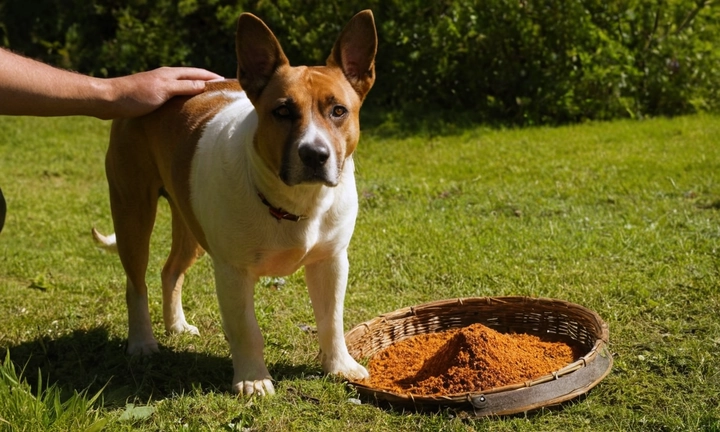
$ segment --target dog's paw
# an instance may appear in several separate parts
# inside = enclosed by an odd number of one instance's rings
[[[350,380],[357,381],[369,378],[369,373],[365,367],[356,362],[353,363],[355,364],[350,366],[345,369],[335,373],[335,374],[343,377]]]
[[[190,324],[184,321],[181,322],[178,322],[171,325],[166,328],[167,334],[176,334],[187,333],[193,335],[201,335],[197,327]]]
[[[132,356],[148,356],[159,352],[157,341],[154,340],[150,341],[141,341],[135,342],[129,341],[128,344],[127,353]]]
[[[323,362],[323,369],[327,374],[339,376],[349,380],[357,381],[365,379],[369,377],[369,374],[366,368],[353,359],[351,356],[348,355],[343,358],[335,360],[336,361]]]
[[[241,381],[233,385],[233,392],[245,396],[250,396],[254,395],[261,396],[275,395],[275,389],[270,379],[261,379],[263,380],[248,381]]]

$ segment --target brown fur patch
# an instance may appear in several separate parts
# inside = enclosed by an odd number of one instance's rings
[[[141,118],[117,120],[113,125],[113,130],[122,130],[122,142],[112,139],[107,158],[125,166],[136,166],[138,170],[116,169],[108,168],[108,176],[114,176],[116,184],[137,183],[139,178],[148,185],[148,193],[155,193],[161,188],[167,192],[168,198],[180,211],[187,226],[203,248],[209,250],[205,235],[192,210],[190,199],[190,169],[197,145],[206,124],[232,99],[222,91],[241,91],[239,83],[234,79],[225,81],[208,83],[205,92],[193,97],[176,97],[156,111]]]

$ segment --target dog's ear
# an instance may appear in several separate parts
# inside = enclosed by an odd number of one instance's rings
[[[238,79],[242,87],[246,92],[251,101],[255,101],[260,95],[272,76],[278,68],[290,64],[278,41],[270,29],[266,26],[264,22],[252,14],[243,12],[237,20],[236,49],[238,65]]]
[[[327,66],[341,68],[345,76],[362,101],[367,94],[375,81],[375,57],[377,50],[377,36],[373,14],[370,10],[365,10],[355,15],[347,24],[336,41],[331,53],[326,62]]]

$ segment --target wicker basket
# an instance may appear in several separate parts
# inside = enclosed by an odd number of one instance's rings
[[[478,416],[513,414],[558,404],[588,392],[611,371],[612,358],[607,347],[609,334],[608,327],[598,314],[579,305],[559,300],[522,297],[484,297],[443,300],[405,308],[382,315],[355,327],[344,336],[350,353],[356,360],[362,361],[394,343],[412,336],[468,326],[475,323],[480,323],[502,333],[524,333],[536,335],[545,340],[562,341],[583,348],[586,353],[576,361],[552,373],[534,380],[513,385],[486,389],[480,392],[456,394],[446,396],[401,394],[370,387],[361,382],[349,381],[362,396],[391,405],[419,409],[446,407],[470,409]]]

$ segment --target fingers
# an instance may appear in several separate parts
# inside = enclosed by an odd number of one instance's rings
[[[206,81],[194,80],[179,80],[171,83],[167,90],[170,96],[177,95],[193,95],[201,92],[205,89]]]
[[[203,92],[207,81],[222,79],[221,76],[203,69],[187,67],[162,67],[160,68],[123,77],[113,78],[106,80],[110,87],[110,105],[103,111],[95,110],[90,114],[102,119],[136,117],[152,112],[174,96],[192,96]]]
[[[204,91],[206,81],[219,80],[223,79],[223,77],[207,70],[198,68],[184,67],[164,67],[151,72],[156,74],[166,80],[167,86],[166,90],[170,96],[181,95],[193,95]]]
[[[208,71],[204,69],[188,67],[175,67],[169,68],[164,68],[159,69],[169,71],[169,73],[173,75],[175,79],[182,80],[190,80],[207,81],[214,80],[223,79],[223,77],[212,72]]]

